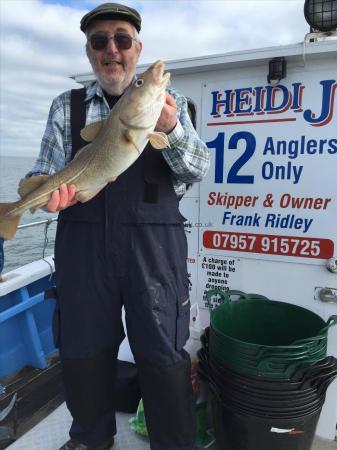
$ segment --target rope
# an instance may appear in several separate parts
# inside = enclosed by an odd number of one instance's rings
[[[50,225],[53,221],[53,219],[48,219],[45,225],[44,230],[44,243],[42,251],[42,260],[46,262],[49,265],[50,269],[50,274],[49,281],[51,281],[53,274],[53,267],[50,263],[50,262],[45,259],[45,253],[49,242],[48,233],[48,229]]]

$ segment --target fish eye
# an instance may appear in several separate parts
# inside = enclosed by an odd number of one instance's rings
[[[136,88],[137,87],[141,87],[144,83],[144,80],[140,78],[141,79],[137,79],[135,83]]]

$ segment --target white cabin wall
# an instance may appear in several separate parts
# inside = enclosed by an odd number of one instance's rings
[[[251,259],[233,253],[233,257],[240,258],[241,281],[239,285],[230,287],[247,292],[253,292],[265,295],[271,299],[283,301],[302,306],[314,312],[326,320],[332,315],[337,313],[337,304],[327,304],[315,299],[315,287],[328,287],[337,288],[337,275],[328,271],[322,261],[311,264],[299,264],[295,261],[291,262],[264,260],[262,256],[258,259]],[[216,82],[223,83],[225,90],[227,81],[233,79],[249,80],[260,77],[267,85],[267,74],[268,66],[266,61],[257,62],[252,66],[239,68],[235,67],[224,68],[217,71],[179,74],[172,73],[172,87],[176,88],[195,102],[197,109],[197,131],[202,130],[202,95],[204,83],[211,83]],[[326,402],[323,409],[317,430],[319,436],[329,439],[335,439],[337,416],[337,379],[328,389]],[[290,61],[288,65],[288,74],[300,76],[303,72],[315,72],[319,70],[330,70],[333,77],[333,58],[319,54],[306,58],[305,65],[301,54],[295,61]],[[330,328],[328,344],[328,354],[337,357],[337,326]],[[201,318],[203,325],[207,326],[209,322],[209,315],[207,309],[201,309]],[[198,188],[194,187],[193,192],[186,196],[198,202]],[[188,217],[188,205],[184,204],[184,212]],[[192,303],[196,301],[200,302],[200,298],[192,298]],[[335,75],[337,70],[335,64]],[[194,280],[198,284],[198,279]]]

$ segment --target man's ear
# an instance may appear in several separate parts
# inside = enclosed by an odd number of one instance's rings
[[[142,47],[142,43],[140,40],[138,43],[138,57],[139,59],[142,49],[143,45]]]
[[[89,53],[88,55],[89,48],[89,44],[90,43],[86,42],[85,47],[86,54],[89,59]]]

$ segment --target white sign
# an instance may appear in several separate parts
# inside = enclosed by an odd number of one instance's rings
[[[211,151],[212,164],[209,173],[200,186],[200,223],[208,221],[213,225],[200,229],[200,252],[297,262],[319,264],[332,257],[337,240],[337,117],[335,113],[337,81],[331,78],[331,72],[315,71],[303,73],[295,72],[277,86],[266,85],[261,78],[239,79],[228,79],[204,86],[201,136]]]

